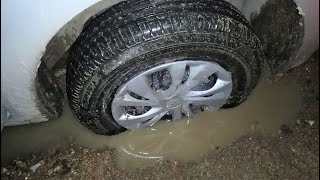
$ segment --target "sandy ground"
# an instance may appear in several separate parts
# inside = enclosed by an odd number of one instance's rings
[[[218,147],[214,150],[200,159],[196,161],[183,162],[175,160],[158,162],[154,165],[130,171],[120,170],[116,165],[116,151],[111,149],[103,150],[99,150],[92,148],[82,148],[78,146],[69,146],[63,150],[59,150],[50,149],[46,152],[25,157],[1,164],[1,179],[319,179],[319,57],[316,56],[300,66],[291,70],[285,74],[279,74],[271,81],[288,80],[296,80],[300,88],[300,92],[303,98],[303,105],[298,117],[290,123],[279,126],[279,134],[275,136],[269,136],[256,130],[255,125],[250,126],[252,132],[239,138],[231,144],[223,147]],[[41,165],[32,172],[33,165]]]

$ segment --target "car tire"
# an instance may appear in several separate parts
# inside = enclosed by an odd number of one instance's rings
[[[147,0],[129,0],[115,5],[100,14],[87,25],[71,48],[67,68],[67,93],[72,111],[78,118],[80,122],[98,134],[114,135],[127,130],[114,120],[111,111],[111,104],[114,96],[121,86],[132,78],[149,69],[163,64],[187,60],[199,60],[216,63],[231,73],[233,85],[231,94],[223,108],[229,108],[238,105],[245,100],[257,83],[262,73],[265,61],[259,40],[253,32],[248,21],[237,9],[227,2],[214,0],[190,0],[186,1],[168,0],[159,1]]]

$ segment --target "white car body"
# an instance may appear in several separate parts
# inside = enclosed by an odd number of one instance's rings
[[[60,0],[3,0],[1,10],[1,112],[1,129],[5,126],[33,123],[47,121],[46,116],[42,115],[37,106],[37,95],[35,91],[35,81],[36,73],[40,64],[40,60],[46,51],[49,42],[55,36],[64,36],[69,33],[72,40],[69,42],[65,42],[66,46],[64,47],[65,51],[77,37],[80,33],[84,24],[90,17],[115,4],[121,2],[121,0],[70,0],[66,1]],[[295,57],[295,62],[289,66],[295,66],[305,61],[313,52],[319,48],[319,14],[319,0],[296,0],[300,14],[304,16],[305,27],[304,28],[305,33],[303,39],[303,43]],[[249,20],[251,13],[259,13],[260,8],[267,0],[228,0],[244,14]],[[73,28],[70,28],[70,22]],[[51,57],[57,59],[58,57]]]

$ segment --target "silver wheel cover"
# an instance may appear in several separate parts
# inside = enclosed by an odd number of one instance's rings
[[[191,117],[194,113],[192,107],[209,107],[210,109],[217,110],[225,104],[230,96],[232,89],[232,82],[231,73],[227,71],[217,63],[205,61],[178,61],[157,66],[139,74],[120,87],[113,100],[111,109],[114,120],[120,125],[127,129],[135,129],[153,125],[166,115],[170,115],[172,120],[179,120],[184,116]],[[164,89],[155,88],[155,86],[164,86],[159,83],[160,81],[167,86]],[[158,76],[161,71],[162,75]]]

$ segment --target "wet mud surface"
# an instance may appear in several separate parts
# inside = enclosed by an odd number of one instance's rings
[[[292,61],[296,55],[302,44],[304,32],[304,24],[302,15],[300,15],[297,6],[293,0],[268,0],[266,4],[262,6],[260,14],[256,17],[252,18],[252,24],[254,31],[264,45],[264,52],[266,52],[266,56],[267,62],[271,68],[273,73],[275,73],[284,69],[287,69],[289,63],[293,63]]]
[[[103,136],[97,135],[86,129],[75,119],[67,106],[60,119],[39,124],[4,128],[1,137],[1,179],[319,179],[319,58],[311,58],[304,64],[283,74],[279,73],[271,79],[263,80],[245,102],[238,107],[217,112],[204,112],[192,119],[187,119],[174,123],[165,121],[152,128],[133,131],[128,131],[117,136]]]

